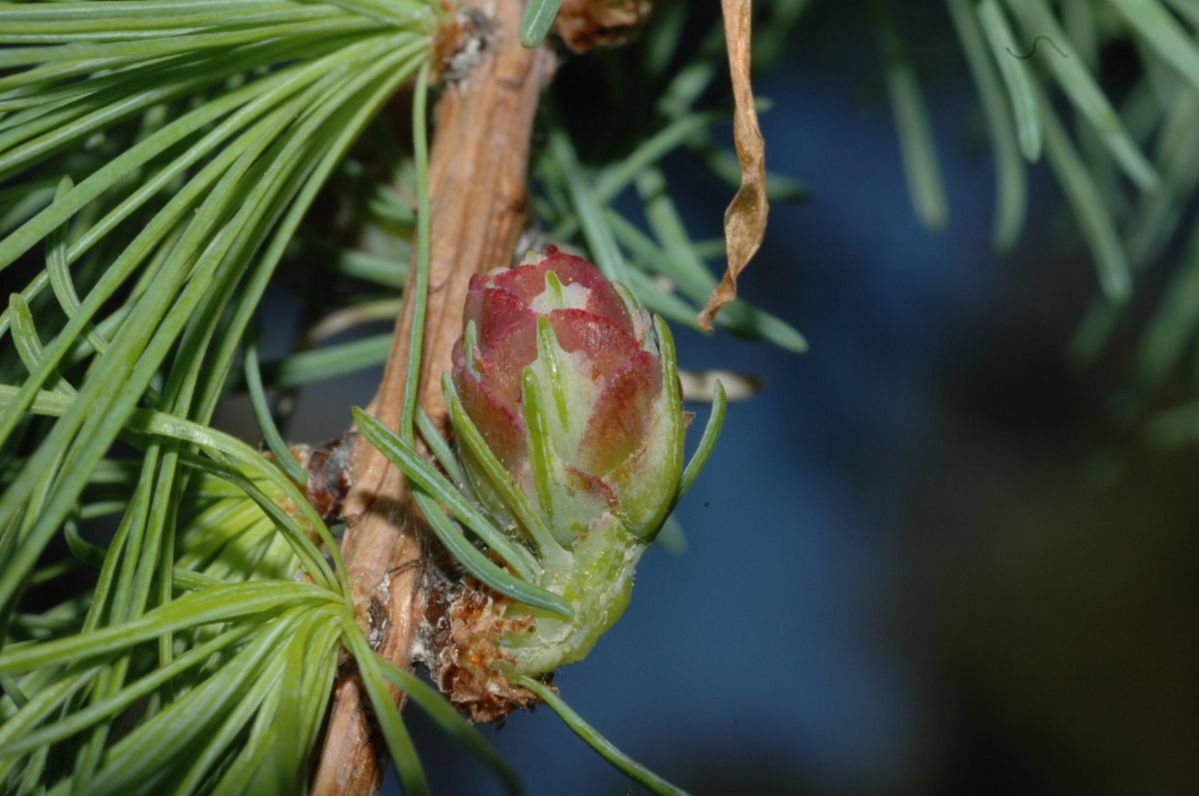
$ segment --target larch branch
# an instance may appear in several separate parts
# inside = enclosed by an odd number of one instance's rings
[[[523,7],[521,0],[466,0],[459,18],[462,38],[457,48],[462,57],[452,58],[445,89],[436,106],[429,175],[431,206],[431,275],[420,394],[423,407],[444,427],[446,412],[439,385],[442,373],[450,368],[451,349],[461,330],[463,304],[471,275],[510,263],[527,218],[526,179],[531,131],[541,90],[553,69],[553,56],[544,48],[525,50],[518,43],[516,30]],[[399,471],[365,440],[358,439],[352,461],[352,486],[343,507],[347,526],[343,545],[357,618],[382,655],[407,668],[425,608],[421,574],[424,554],[404,481]],[[363,796],[379,792],[385,749],[373,728],[368,702],[356,675],[349,673],[338,680],[311,791],[318,796]],[[407,300],[397,322],[391,354],[372,406],[373,414],[394,429],[398,424],[407,358],[411,303]]]

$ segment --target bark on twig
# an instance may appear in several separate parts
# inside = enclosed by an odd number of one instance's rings
[[[511,262],[518,237],[527,221],[525,183],[530,135],[540,92],[552,69],[552,56],[546,49],[524,50],[517,41],[517,25],[524,6],[521,0],[465,0],[463,5],[476,23],[484,13],[488,23],[460,26],[463,33],[476,39],[458,45],[469,57],[450,60],[461,73],[453,75],[437,105],[430,166],[431,218],[431,277],[420,393],[422,406],[444,427],[446,413],[439,386],[441,374],[449,369],[451,347],[460,333],[463,304],[470,276]],[[422,552],[402,475],[377,451],[361,438],[354,451],[351,489],[344,506],[347,529],[343,545],[357,616],[380,653],[406,667],[424,610],[421,572]],[[371,723],[368,703],[355,674],[339,679],[312,788],[317,796],[374,794],[380,788],[384,748]],[[407,358],[411,305],[407,300],[398,320],[391,355],[371,409],[380,420],[394,429],[398,424]]]

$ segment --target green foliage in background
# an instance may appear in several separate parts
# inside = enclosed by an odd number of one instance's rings
[[[1078,361],[1092,363],[1121,335],[1133,338],[1137,351],[1116,420],[1129,425],[1156,411],[1163,386],[1181,375],[1193,394],[1199,372],[1192,366],[1199,323],[1199,236],[1195,232],[1195,202],[1199,187],[1199,4],[1188,0],[944,0],[964,59],[977,89],[993,157],[996,187],[993,238],[998,250],[1009,251],[1019,239],[1027,213],[1028,167],[1045,160],[1095,265],[1099,290],[1071,345]],[[912,201],[920,220],[933,230],[947,223],[951,212],[939,174],[936,148],[922,97],[913,28],[905,25],[904,4],[876,1],[874,19]],[[1193,438],[1199,425],[1199,407],[1188,405],[1149,421],[1153,437],[1169,444]],[[1138,290],[1156,281],[1154,269],[1171,272],[1165,290]],[[1105,57],[1118,58],[1119,70],[1102,70]]]

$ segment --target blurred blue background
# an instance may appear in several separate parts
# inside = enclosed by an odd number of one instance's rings
[[[1199,649],[1194,622],[1199,504],[1194,454],[1145,455],[1113,432],[1107,408],[1124,372],[1117,366],[1079,371],[1065,357],[1069,338],[1095,288],[1093,272],[1043,167],[1032,170],[1029,224],[1018,250],[1001,259],[990,248],[993,180],[972,87],[962,69],[943,71],[926,86],[952,211],[948,229],[932,235],[915,222],[870,38],[847,34],[842,13],[805,21],[782,68],[757,76],[756,89],[775,104],[762,118],[770,168],[808,184],[811,202],[774,207],[764,247],[742,280],[743,295],[804,331],[812,350],[802,357],[721,334],[711,338],[679,332],[680,359],[686,369],[731,368],[763,377],[762,394],[732,407],[717,454],[678,512],[690,545],[678,558],[655,548],[641,566],[630,610],[585,661],[561,671],[556,682],[569,703],[622,749],[696,794],[1087,793],[1199,793]],[[485,730],[536,795],[638,792],[543,709]],[[682,154],[667,162],[668,176],[695,238],[717,235],[730,192]],[[410,709],[434,789],[442,794],[499,793],[489,776]],[[321,438],[341,431],[346,401],[367,402],[376,373],[314,386],[303,394],[291,425]],[[953,43],[948,30],[932,30],[924,53],[935,62]]]

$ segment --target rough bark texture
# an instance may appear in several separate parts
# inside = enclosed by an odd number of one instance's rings
[[[521,0],[466,0],[453,52],[445,67],[446,88],[436,107],[430,169],[432,262],[421,388],[421,404],[444,428],[445,410],[439,385],[441,374],[450,368],[450,350],[460,332],[463,303],[470,275],[510,263],[527,215],[525,185],[530,135],[539,94],[552,69],[552,57],[546,49],[524,50],[517,41],[517,25],[524,6]],[[359,622],[378,651],[402,666],[409,666],[411,651],[424,611],[421,544],[401,474],[365,440],[359,440],[353,453],[352,486],[343,510],[348,525],[343,546]],[[320,796],[377,793],[381,783],[384,748],[371,723],[369,706],[356,675],[347,672],[338,683],[311,792]],[[393,428],[397,427],[407,358],[411,305],[405,301],[385,374],[371,407],[376,417]]]

